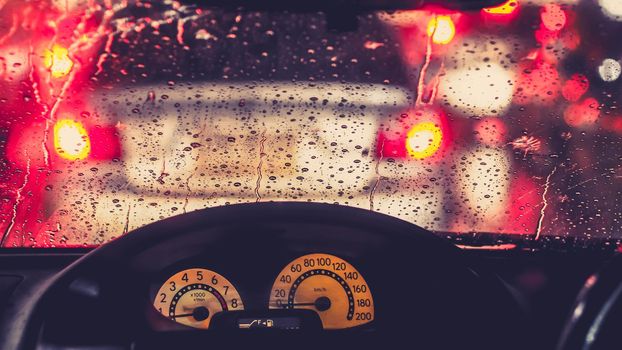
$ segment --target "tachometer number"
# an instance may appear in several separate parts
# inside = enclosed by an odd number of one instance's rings
[[[159,313],[179,323],[196,328],[208,328],[212,316],[217,313],[234,309],[239,310],[243,309],[243,303],[237,290],[233,288],[229,281],[221,275],[209,270],[196,268],[181,271],[170,277],[162,286],[158,292],[153,304]],[[205,280],[204,276],[213,276]]]

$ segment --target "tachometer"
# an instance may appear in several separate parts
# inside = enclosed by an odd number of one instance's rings
[[[166,280],[157,293],[153,305],[161,314],[179,323],[196,328],[207,329],[213,315],[219,312],[234,310],[243,310],[242,300],[236,288],[223,276],[210,270],[199,268],[193,268],[178,272]]]
[[[317,312],[321,320],[324,329],[342,329],[356,326],[371,322],[374,318],[374,306],[370,289],[362,275],[350,264],[344,260],[332,255],[324,254],[310,254],[298,258],[287,265],[279,274],[273,285],[269,305],[270,309],[292,309],[297,308],[311,309]]]

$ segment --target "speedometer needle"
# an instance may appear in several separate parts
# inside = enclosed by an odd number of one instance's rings
[[[283,307],[292,306],[315,306],[315,303],[313,302],[311,303],[296,303],[288,304],[284,304]]]
[[[329,298],[324,296],[319,298],[314,302],[298,303],[294,303],[282,304],[282,308],[301,306],[313,306],[319,311],[324,311],[328,310],[331,306],[331,302]]]

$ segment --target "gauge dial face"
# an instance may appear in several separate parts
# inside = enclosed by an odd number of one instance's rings
[[[350,264],[344,260],[335,256],[326,254],[310,254],[298,258],[287,265],[277,277],[272,287],[269,305],[270,309],[310,309],[317,312],[322,322],[324,329],[342,329],[357,326],[371,322],[374,318],[374,305],[370,289],[362,275]]]
[[[154,307],[163,315],[181,324],[196,328],[207,329],[214,314],[225,311],[235,311],[244,309],[241,297],[235,287],[223,276],[213,271],[200,268],[193,268],[178,272],[166,280],[159,290],[153,302]]]

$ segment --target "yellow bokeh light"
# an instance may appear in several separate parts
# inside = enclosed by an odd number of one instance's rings
[[[73,62],[69,56],[69,51],[65,48],[57,44],[54,44],[51,50],[46,50],[44,54],[44,66],[49,69],[51,73],[54,78],[60,78],[65,76],[70,73],[73,66]]]
[[[507,0],[506,2],[500,5],[494,7],[486,8],[483,9],[484,12],[497,15],[506,15],[511,14],[517,9],[518,5],[518,0]]]
[[[86,158],[89,155],[91,148],[90,140],[86,130],[80,122],[68,119],[62,119],[57,121],[54,127],[54,146],[57,153],[60,157],[71,160],[77,160]]]
[[[427,158],[435,154],[441,146],[442,138],[443,137],[441,128],[431,122],[423,122],[416,124],[411,128],[407,134],[406,143],[406,148],[410,156],[416,159],[422,159]]]
[[[439,16],[435,16],[428,22],[427,31],[428,36],[432,37],[432,41],[436,44],[448,44],[454,38],[455,34],[455,26],[450,16],[444,15]]]

